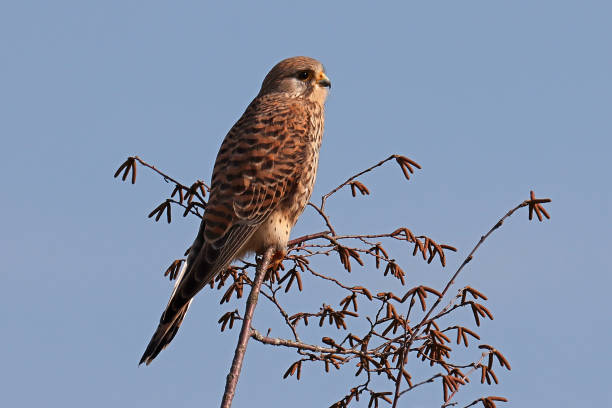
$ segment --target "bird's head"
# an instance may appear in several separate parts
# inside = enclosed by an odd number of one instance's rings
[[[259,95],[275,93],[283,93],[288,94],[293,97],[307,98],[322,105],[325,101],[328,91],[331,87],[331,83],[325,72],[323,65],[317,60],[307,57],[299,56],[283,60],[273,67],[264,79]]]

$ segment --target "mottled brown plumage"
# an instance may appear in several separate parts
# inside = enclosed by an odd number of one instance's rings
[[[281,255],[285,253],[290,232],[309,200],[315,180],[324,124],[324,104],[330,83],[320,62],[308,57],[295,57],[281,61],[266,75],[259,93],[224,139],[215,162],[208,204],[197,236],[158,326],[140,362],[148,364],[166,347],[175,335],[194,295],[210,282],[234,260],[250,252],[260,253],[271,246]]]

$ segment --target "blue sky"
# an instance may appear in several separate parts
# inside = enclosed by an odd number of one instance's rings
[[[145,217],[171,190],[154,175],[141,170],[135,187],[112,179],[113,172],[128,155],[137,154],[187,183],[199,178],[208,180],[220,141],[258,90],[265,73],[281,58],[305,54],[323,61],[334,85],[327,106],[326,130],[314,196],[319,197],[353,173],[393,153],[408,155],[424,167],[408,184],[393,165],[360,179],[373,193],[356,201],[346,192],[329,204],[329,211],[341,232],[381,232],[402,225],[460,248],[444,270],[404,254],[399,257],[408,275],[408,287],[424,282],[440,286],[483,233],[512,206],[527,198],[530,188],[551,199],[551,222],[530,224],[525,213],[519,213],[491,238],[461,277],[458,286],[469,284],[487,294],[495,319],[479,329],[484,342],[497,346],[511,360],[512,372],[498,371],[500,386],[471,386],[457,396],[461,407],[482,395],[506,395],[514,406],[604,406],[612,404],[607,378],[612,356],[607,347],[612,335],[609,288],[612,283],[609,262],[612,197],[609,176],[612,95],[611,4],[605,1],[558,1],[366,2],[275,2],[227,3],[144,1],[4,1],[0,6],[0,170],[3,176],[0,229],[2,345],[2,406],[216,406],[219,402],[238,331],[219,333],[217,318],[231,307],[218,305],[221,293],[201,292],[173,344],[149,367],[136,366],[171,290],[161,272],[192,243],[198,220],[175,216],[172,224],[154,223]],[[342,397],[353,380],[352,369],[326,376],[319,365],[305,368],[301,382],[281,377],[295,355],[251,342],[234,406],[327,406]],[[407,395],[401,406],[439,406],[442,386],[436,384]],[[319,220],[307,210],[292,235],[321,230]],[[264,329],[277,319],[271,308],[260,307],[255,325]],[[352,272],[372,286],[387,284],[371,268]]]

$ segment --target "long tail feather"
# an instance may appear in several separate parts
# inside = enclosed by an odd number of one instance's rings
[[[243,244],[251,237],[255,230],[251,225],[240,225],[233,228],[228,234],[228,238],[222,248],[217,249],[210,245],[206,244],[203,236],[205,225],[203,221],[197,236],[189,252],[188,258],[178,276],[168,303],[161,317],[160,322],[147,347],[141,359],[139,364],[145,363],[148,365],[172,340],[176,334],[182,322],[194,296],[206,285],[212,281],[218,273],[226,269],[229,263],[233,260]]]
[[[177,332],[191,303],[191,301],[181,309],[172,322],[168,323],[160,323],[157,328],[140,360],[139,365],[143,363],[150,364],[155,358],[173,339]]]
[[[172,340],[176,334],[188,310],[192,300],[190,300],[175,313],[171,319],[165,320],[166,313],[173,300],[189,266],[189,260],[183,266],[176,280],[169,302],[157,328],[140,360],[139,365],[143,363],[150,364],[153,360]]]

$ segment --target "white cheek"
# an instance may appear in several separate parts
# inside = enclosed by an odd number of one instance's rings
[[[284,83],[282,87],[285,92],[295,96],[301,95],[306,89],[306,84],[302,81],[296,78],[287,78]]]

